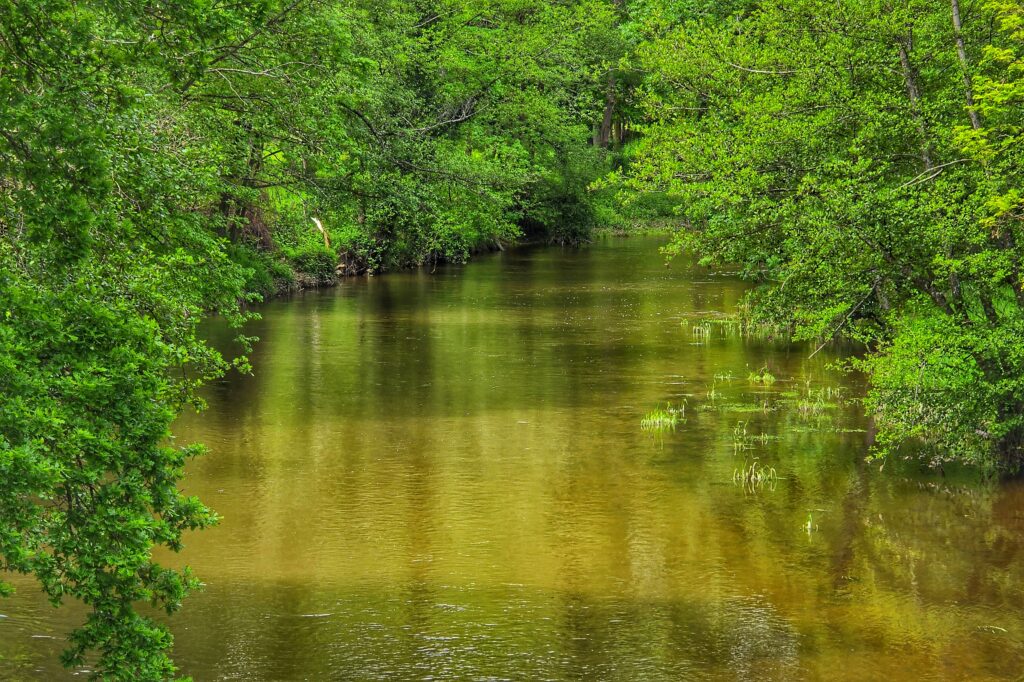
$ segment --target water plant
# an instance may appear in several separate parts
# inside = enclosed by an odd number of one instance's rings
[[[748,442],[754,442],[762,444],[765,444],[771,440],[775,440],[779,438],[778,436],[773,436],[766,433],[762,433],[758,434],[745,436]]]
[[[742,421],[737,423],[733,430],[733,447],[735,451],[750,449],[752,446],[748,440],[746,428],[748,422]]]
[[[721,393],[717,389],[716,384],[717,382],[713,381],[712,385],[708,388],[707,395],[708,400],[713,404],[715,403],[717,399],[721,397]]]
[[[761,463],[756,458],[749,462],[745,462],[743,466],[734,470],[733,479],[733,483],[740,484],[747,488],[763,487],[765,485],[774,486],[778,480],[778,476],[775,468]]]
[[[761,369],[755,372],[751,372],[748,376],[748,380],[753,383],[760,383],[766,385],[772,385],[778,380],[768,369],[767,367],[762,367]]]
[[[805,387],[803,392],[794,402],[798,413],[803,419],[815,418],[823,416],[827,410],[834,409],[838,404],[834,401],[840,397],[840,388],[829,386],[817,388],[811,388],[811,382],[808,378],[804,383]]]
[[[735,451],[748,450],[752,448],[755,443],[761,444],[765,444],[770,441],[778,439],[778,436],[774,436],[766,433],[752,434],[747,434],[747,422],[741,421],[736,424],[733,429],[733,446]]]
[[[767,400],[753,402],[733,402],[725,403],[720,406],[721,411],[726,412],[740,414],[745,414],[758,413],[767,414],[775,409],[774,404]]]
[[[690,325],[692,329],[701,327],[700,335],[709,336],[713,328],[718,330],[723,338],[751,340],[768,340],[783,336],[786,329],[772,323],[756,322],[751,319],[748,311],[739,315],[711,318],[703,318],[696,322],[683,321],[683,325]]]
[[[697,342],[700,343],[705,342],[710,339],[712,327],[710,322],[705,320],[694,324],[691,327],[691,333],[694,338],[698,340]]]
[[[659,432],[667,430],[674,430],[679,423],[685,420],[685,408],[686,404],[684,400],[677,408],[668,403],[664,408],[660,406],[645,415],[641,420],[641,429],[645,431],[652,431]]]

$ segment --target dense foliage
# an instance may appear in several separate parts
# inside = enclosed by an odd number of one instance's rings
[[[750,300],[752,316],[823,344],[840,334],[863,341],[871,351],[857,365],[872,378],[867,403],[880,429],[878,454],[891,453],[904,443],[924,444],[932,456],[1014,467],[1024,459],[1024,306],[1021,240],[1022,23],[1024,16],[1018,3],[883,3],[766,0],[725,13],[700,12],[667,23],[656,18],[644,24],[649,38],[636,51],[636,64],[648,75],[636,96],[646,121],[626,182],[633,190],[666,192],[676,200],[686,224],[671,248],[696,251],[707,263],[738,264],[745,275],[762,283]]]
[[[45,0],[0,2],[0,422],[0,569],[35,574],[54,603],[77,599],[92,609],[86,623],[73,634],[65,663],[89,666],[97,678],[162,680],[174,674],[168,629],[136,609],[142,601],[172,613],[196,582],[188,572],[161,567],[151,558],[155,546],[180,549],[183,532],[212,524],[215,514],[178,490],[184,463],[201,449],[174,443],[170,425],[202,384],[231,365],[196,335],[202,316],[220,314],[240,324],[247,291],[272,291],[300,277],[312,285],[332,281],[338,260],[357,273],[434,260],[461,260],[473,249],[518,235],[524,226],[550,239],[571,240],[581,235],[561,228],[595,221],[586,185],[605,170],[601,150],[587,145],[601,107],[602,42],[614,36],[615,7],[599,0],[553,3],[522,0],[471,2],[261,0],[239,3]]]
[[[600,47],[616,27],[612,4],[602,0],[556,3],[509,1],[427,3],[402,1],[387,2],[321,2],[297,6],[235,49],[212,54],[203,77],[187,84],[191,126],[221,172],[224,186],[217,208],[229,223],[231,240],[256,246],[265,254],[285,253],[294,264],[311,252],[340,252],[345,273],[371,272],[428,262],[464,260],[471,251],[514,239],[524,228],[538,237],[572,241],[563,216],[589,216],[594,210],[585,186],[604,170],[600,151],[586,144],[600,105],[599,86],[591,81],[603,60]]]

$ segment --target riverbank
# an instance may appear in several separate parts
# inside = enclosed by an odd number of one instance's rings
[[[482,254],[533,246],[567,246],[553,241],[548,237],[525,237],[509,241],[495,238],[481,242],[468,249],[464,259],[448,260],[435,254],[418,263],[412,263],[400,268],[374,268],[352,249],[344,248],[337,250],[326,247],[313,246],[300,250],[277,248],[266,250],[247,246],[233,245],[229,251],[231,258],[251,271],[245,287],[248,293],[258,295],[266,300],[304,290],[330,288],[354,277],[378,276],[388,273],[435,267],[455,263],[463,264]],[[582,247],[598,239],[633,237],[649,237],[668,236],[678,228],[678,221],[672,218],[623,221],[616,225],[593,228],[586,239],[571,246]]]

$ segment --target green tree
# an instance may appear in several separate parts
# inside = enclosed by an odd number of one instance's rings
[[[678,200],[685,224],[671,250],[694,250],[706,263],[735,264],[760,285],[749,298],[753,317],[788,329],[795,337],[825,342],[841,334],[867,343],[868,355],[854,364],[871,375],[867,404],[880,426],[879,454],[891,453],[906,442],[924,443],[932,456],[1016,467],[1022,460],[1024,376],[1017,150],[1014,133],[1020,121],[1014,88],[1019,76],[1019,8],[970,5],[961,22],[959,4],[800,1],[766,2],[723,18],[703,17],[675,24],[640,48],[638,59],[649,74],[642,106],[647,123],[628,185],[638,190],[667,190]],[[985,27],[996,12],[1004,29],[990,40]]]
[[[152,561],[154,545],[179,550],[183,531],[209,526],[215,516],[197,500],[183,495],[177,487],[185,460],[199,453],[199,447],[174,445],[169,429],[178,409],[196,399],[195,388],[227,367],[225,359],[198,339],[195,327],[204,314],[221,313],[239,322],[242,273],[230,262],[203,206],[218,182],[201,150],[193,147],[177,89],[203,67],[197,49],[229,40],[230,26],[249,21],[242,10],[127,2],[116,5],[48,0],[36,3],[0,2],[0,347],[0,568],[34,575],[54,603],[76,598],[91,608],[86,623],[73,634],[64,662],[77,666],[95,651],[94,676],[118,679],[163,679],[175,670],[166,653],[172,641],[166,628],[136,611],[139,601],[173,612],[196,580],[186,571],[171,570]]]
[[[209,526],[215,514],[177,489],[186,461],[202,448],[174,444],[170,424],[185,405],[201,403],[196,391],[231,365],[197,336],[198,321],[214,313],[240,325],[247,291],[272,289],[276,278],[290,275],[279,255],[321,279],[330,278],[339,253],[357,271],[465,258],[473,248],[516,237],[528,225],[561,240],[583,239],[594,218],[588,183],[606,170],[603,152],[586,145],[601,106],[602,39],[614,31],[617,14],[605,0],[550,3],[533,0],[418,1],[274,0],[240,3],[43,0],[31,3],[0,0],[0,449],[0,568],[35,575],[54,603],[77,598],[92,610],[65,655],[67,665],[90,664],[97,678],[163,679],[173,675],[170,631],[135,608],[143,601],[172,613],[196,582],[188,571],[169,570],[152,560],[154,546],[180,550],[183,532]]]
[[[353,270],[378,270],[439,261],[462,261],[475,249],[516,238],[524,227],[561,239],[569,224],[593,222],[587,185],[605,170],[601,152],[586,145],[603,96],[592,82],[604,59],[601,40],[613,31],[617,17],[611,1],[587,0],[555,4],[533,1],[369,2],[317,3],[283,17],[236,50],[229,52],[188,85],[195,130],[207,148],[221,153],[224,187],[219,207],[232,240],[271,252],[276,244],[291,254],[324,247],[314,216],[328,231],[330,248],[340,249]]]

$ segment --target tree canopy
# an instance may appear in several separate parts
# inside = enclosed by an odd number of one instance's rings
[[[749,299],[751,318],[821,344],[841,334],[864,342],[870,351],[852,365],[867,372],[872,382],[866,405],[880,426],[879,455],[908,443],[924,444],[932,457],[1016,467],[1024,453],[1024,368],[1020,180],[1020,8],[1012,3],[875,3],[802,1],[755,3],[724,16],[700,14],[667,27],[649,23],[650,39],[636,51],[637,66],[649,75],[638,95],[645,124],[625,186],[636,191],[665,191],[674,197],[687,227],[677,233],[672,251],[693,250],[707,263],[740,265],[743,274],[761,284]]]
[[[231,364],[197,335],[197,323],[211,313],[241,324],[246,302],[292,276],[286,259],[319,276],[333,277],[340,252],[353,271],[377,270],[434,260],[463,260],[472,249],[515,236],[524,224],[555,239],[574,240],[576,226],[592,222],[585,186],[602,171],[600,151],[586,145],[601,95],[591,76],[602,65],[601,45],[615,29],[614,6],[595,0],[551,4],[526,0],[433,3],[290,0],[237,3],[81,2],[0,2],[0,395],[0,567],[35,575],[54,603],[77,598],[92,609],[87,622],[73,636],[66,664],[90,662],[97,678],[162,679],[173,674],[168,629],[135,610],[144,601],[172,613],[196,582],[188,572],[165,569],[151,559],[154,546],[180,549],[183,532],[215,522],[214,512],[178,491],[184,463],[201,448],[173,442],[170,426],[183,406],[200,403],[196,390]]]

